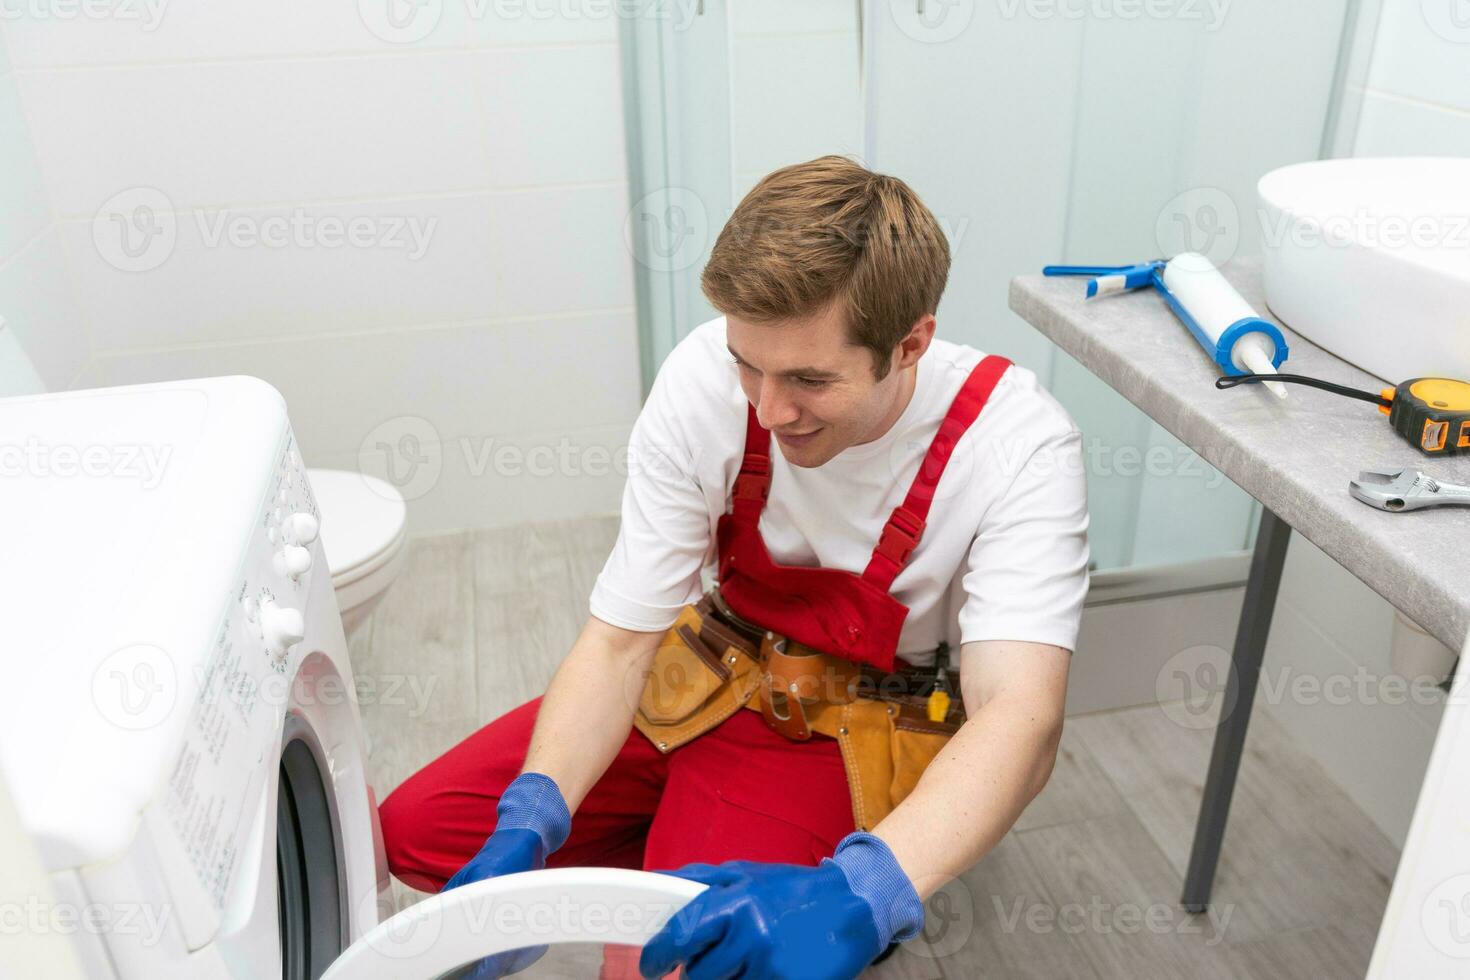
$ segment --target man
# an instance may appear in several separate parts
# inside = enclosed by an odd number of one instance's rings
[[[407,883],[431,889],[544,866],[592,865],[671,870],[710,886],[644,947],[637,967],[650,978],[684,966],[694,980],[732,976],[849,977],[922,927],[924,898],[986,855],[1049,778],[1060,736],[1068,666],[1087,585],[1086,499],[1078,429],[1028,370],[935,337],[937,307],[949,272],[950,250],[933,216],[905,184],[836,156],[774,171],[745,197],[721,233],[701,280],[705,295],[725,316],[696,328],[666,359],[634,428],[619,538],[590,596],[590,618],[543,696],[494,721],[405,782],[380,808],[391,870]],[[765,672],[710,717],[691,729],[681,707],[660,730],[647,709],[653,667],[683,646],[708,660],[713,700],[738,681],[724,665],[747,659]],[[846,686],[802,699],[769,683],[778,663],[819,663]],[[930,683],[886,703],[858,682],[898,680],[935,667]],[[949,705],[940,657],[958,643],[960,705]],[[877,706],[878,739],[861,743],[854,710]],[[703,569],[717,561],[719,584],[691,620]],[[877,753],[894,786],[862,776]],[[633,971],[609,949],[603,975]],[[493,973],[525,966],[525,956],[492,963]],[[927,704],[932,726],[909,710]]]

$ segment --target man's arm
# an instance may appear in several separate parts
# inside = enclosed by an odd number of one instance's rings
[[[663,632],[637,632],[612,625],[590,616],[567,656],[563,659],[542,700],[522,772],[541,772],[555,781],[573,814],[597,780],[603,775],[628,737],[643,684],[650,670]]]
[[[924,771],[914,791],[872,831],[888,845],[922,900],[977,862],[995,846],[1049,779],[1061,736],[1070,652],[1062,647],[1032,642],[989,640],[963,644],[961,652],[961,686],[968,719]]]

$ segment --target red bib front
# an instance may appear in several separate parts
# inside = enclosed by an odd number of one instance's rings
[[[733,490],[731,512],[722,515],[717,524],[720,594],[735,614],[808,647],[892,672],[901,630],[909,610],[888,591],[920,540],[934,492],[955,446],[983,408],[995,385],[1012,362],[995,354],[984,358],[971,372],[942,421],[903,503],[894,509],[862,575],[842,569],[780,565],[772,560],[759,533],[759,521],[771,485],[770,432],[759,425],[753,405],[748,408],[745,453]]]

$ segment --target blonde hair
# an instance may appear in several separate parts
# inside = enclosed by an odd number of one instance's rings
[[[770,172],[743,198],[720,233],[700,280],[703,292],[717,311],[762,324],[815,314],[835,301],[843,313],[851,341],[873,351],[875,376],[880,380],[888,373],[893,350],[921,316],[935,312],[946,283],[950,262],[949,245],[939,224],[911,188],[898,178],[875,173],[845,157],[830,155]]]

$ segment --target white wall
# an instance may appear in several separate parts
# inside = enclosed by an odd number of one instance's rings
[[[0,35],[0,397],[70,387],[84,367],[87,357],[87,341],[81,317],[72,297],[58,229],[45,192],[40,168],[20,103],[17,76]]]
[[[235,0],[185,5],[156,0],[157,19],[141,4],[143,22],[114,16],[64,21],[35,12],[6,24],[12,70],[0,78],[0,128],[23,111],[34,147],[33,161],[5,161],[32,186],[9,193],[33,227],[26,252],[8,261],[26,294],[0,306],[15,328],[33,316],[87,325],[85,386],[234,373],[258,374],[284,391],[308,463],[405,475],[417,460],[409,520],[414,531],[500,524],[614,510],[622,480],[597,452],[623,444],[640,402],[630,260],[621,235],[628,204],[616,19],[584,4],[496,4],[457,0],[411,6],[386,0],[324,5]],[[26,349],[49,386],[65,386],[77,352],[48,333]],[[503,445],[537,452],[529,459],[495,454]],[[396,25],[385,18],[389,9],[418,19]],[[55,278],[64,260],[71,281]]]
[[[1284,697],[1272,703],[1261,689],[1257,698],[1329,772],[1395,842],[1403,842],[1442,708],[1438,703],[1424,704],[1414,697],[1395,705],[1392,687],[1380,690],[1376,681],[1393,675],[1389,660],[1393,607],[1297,534],[1291,544],[1265,664],[1265,675],[1274,684],[1297,677],[1352,685],[1349,702],[1333,704],[1325,697]],[[1411,155],[1470,155],[1470,21],[1457,31],[1447,29],[1453,1],[1384,0],[1362,99],[1354,147],[1356,156]]]
[[[1365,89],[1354,151],[1355,156],[1410,155],[1470,155],[1470,16],[1461,0],[1382,0],[1383,10]]]

